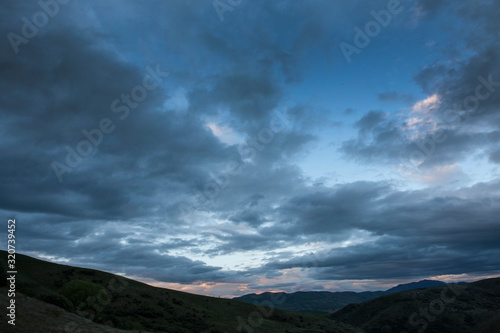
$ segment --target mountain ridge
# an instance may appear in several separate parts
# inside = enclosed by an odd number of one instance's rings
[[[470,283],[462,284],[450,284],[422,289],[414,289],[385,295],[360,304],[351,304],[329,316],[329,318],[347,323],[355,323],[367,333],[418,332],[465,333],[494,333],[499,331],[500,323],[500,278],[491,278]]]
[[[432,280],[426,279],[416,282],[412,282],[404,284],[400,284],[385,291],[388,293],[393,293],[403,291],[410,290],[440,286],[446,285],[447,283],[437,280]]]
[[[258,305],[269,300],[274,294],[284,296],[287,300],[283,303],[276,306],[282,310],[305,312],[311,311],[314,312],[321,312],[325,317],[328,313],[332,313],[348,305],[348,304],[365,302],[378,297],[402,291],[446,285],[446,283],[441,281],[424,279],[417,282],[413,282],[404,284],[400,284],[384,291],[364,291],[360,292],[348,291],[337,291],[333,292],[327,291],[299,291],[291,293],[280,292],[278,293],[266,292],[258,294],[254,293],[232,298],[234,299]]]

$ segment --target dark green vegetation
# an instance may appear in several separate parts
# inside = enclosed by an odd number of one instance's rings
[[[301,314],[274,309],[258,307],[254,305],[229,299],[208,297],[154,287],[135,281],[100,271],[55,264],[16,254],[17,278],[17,291],[16,298],[19,304],[19,311],[15,331],[22,332],[69,332],[86,332],[119,332],[113,328],[152,332],[207,332],[211,333],[238,332],[239,325],[248,327],[240,332],[274,332],[358,332],[355,328],[328,319],[306,314]],[[6,251],[0,251],[3,273],[5,270]],[[0,288],[1,299],[6,301],[6,288]]]
[[[277,308],[290,311],[297,311],[307,313],[313,313],[319,315],[328,315],[352,303],[360,303],[385,295],[401,291],[438,286],[447,285],[444,282],[432,280],[424,280],[405,284],[401,284],[386,291],[349,292],[347,291],[342,292],[312,291],[307,292],[283,293],[277,293],[285,302],[276,305]],[[234,298],[234,299],[254,304],[263,304],[263,302],[269,301],[271,297],[277,297],[270,293],[263,293],[261,294],[250,294]]]
[[[442,286],[401,292],[377,298],[361,304],[352,304],[331,315],[330,318],[362,327],[368,333],[380,332],[397,333],[405,331],[409,333],[416,332],[463,333],[467,332],[480,333],[493,333],[500,332],[500,278],[477,281],[473,283]]]

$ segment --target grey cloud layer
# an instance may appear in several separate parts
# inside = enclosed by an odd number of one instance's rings
[[[318,138],[317,132],[335,125],[324,110],[308,104],[288,105],[286,86],[303,80],[311,50],[318,47],[325,58],[341,57],[333,51],[337,41],[350,36],[352,26],[330,14],[335,11],[356,12],[352,21],[361,23],[372,8],[382,8],[383,0],[368,6],[359,0],[344,4],[328,1],[300,2],[277,1],[249,2],[228,13],[222,25],[211,5],[192,1],[153,1],[147,6],[133,2],[73,2],[69,4],[15,55],[4,38],[0,58],[0,130],[3,139],[0,143],[0,208],[4,216],[13,214],[22,221],[20,251],[70,258],[72,263],[170,282],[254,282],[257,276],[277,277],[283,268],[300,267],[305,260],[314,264],[308,275],[314,279],[360,279],[491,271],[498,267],[499,184],[494,182],[461,189],[454,194],[436,190],[400,191],[387,182],[361,181],[333,186],[309,185],[310,180],[296,164]],[[452,68],[440,62],[421,70],[414,78],[426,93],[442,95],[442,112],[475,91],[479,74],[500,80],[495,12],[464,4],[456,14],[466,20],[482,22],[488,44]],[[363,114],[354,126],[358,136],[342,144],[342,153],[357,160],[391,164],[417,147],[403,132],[403,124],[380,110]],[[493,95],[468,117],[468,126],[446,128],[447,140],[422,164],[422,168],[456,162],[478,147],[486,147],[491,163],[500,163],[499,131],[470,132],[473,123],[499,124],[500,93]],[[241,135],[248,146],[262,128],[268,128],[276,109],[284,108],[290,123],[248,161],[236,145],[222,143],[205,124],[218,117]],[[52,161],[65,162],[67,145],[74,148],[85,137],[81,130],[97,128],[102,118],[110,118],[117,129],[103,137],[102,143],[60,183],[51,168]],[[157,67],[171,74],[122,120],[110,105],[143,81],[149,67]],[[269,252],[267,265],[243,271],[226,270],[189,257],[197,255],[214,256],[256,250]],[[274,252],[286,247],[322,242],[328,246],[343,241],[360,232],[373,236],[365,243],[331,249],[311,258]],[[242,169],[216,197],[208,201],[199,195],[229,161],[235,161]],[[11,2],[2,5],[9,14],[0,25],[0,36],[20,29],[22,16],[31,14],[39,8]],[[187,108],[164,106],[179,86],[186,90]],[[392,91],[379,92],[379,100],[411,103],[413,96]],[[445,2],[419,1],[426,16],[445,7]],[[187,202],[193,211],[181,215],[178,203]]]
[[[355,125],[359,132],[357,138],[345,141],[340,149],[347,156],[361,161],[380,162],[395,165],[402,163],[410,166],[425,169],[441,165],[452,164],[463,160],[479,149],[488,148],[490,161],[496,163],[497,128],[500,123],[500,73],[498,32],[497,25],[498,2],[486,0],[474,3],[463,1],[450,2],[446,1],[419,1],[422,12],[427,14],[447,10],[476,28],[459,31],[466,46],[457,51],[471,56],[459,56],[459,60],[455,61],[440,60],[420,70],[415,76],[415,81],[428,96],[435,95],[439,96],[439,107],[432,112],[437,126],[428,128],[420,138],[411,138],[404,130],[408,125],[408,119],[401,120],[389,117],[380,111],[371,111],[360,118]],[[384,101],[401,99],[403,97],[396,92],[381,92],[378,98]]]

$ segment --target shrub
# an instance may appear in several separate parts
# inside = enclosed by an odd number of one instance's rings
[[[183,303],[183,301],[179,299],[175,298],[174,297],[173,302],[174,304],[178,305],[182,305]]]
[[[61,288],[59,289],[59,293],[69,299],[74,306],[84,309],[96,304],[101,307],[109,304],[109,297],[104,287],[98,284],[87,281],[79,280],[74,280],[67,283]]]

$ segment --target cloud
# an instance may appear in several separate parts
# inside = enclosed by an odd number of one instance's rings
[[[489,160],[494,163],[499,164],[500,164],[500,150],[492,151],[489,157]]]
[[[147,5],[131,1],[73,1],[67,4],[15,54],[7,38],[0,42],[6,52],[0,53],[0,132],[2,136],[0,163],[0,211],[19,220],[20,252],[133,276],[152,283],[228,294],[270,288],[291,290],[305,288],[323,289],[334,284],[325,280],[396,278],[469,272],[489,274],[498,268],[498,219],[499,183],[493,180],[466,186],[465,160],[480,155],[489,168],[499,163],[500,88],[497,1],[461,2],[453,7],[443,2],[418,1],[421,18],[430,24],[402,30],[406,41],[436,39],[436,51],[446,53],[415,59],[421,50],[400,48],[400,27],[395,20],[384,37],[370,45],[370,61],[377,62],[387,49],[393,51],[398,80],[413,78],[419,90],[394,83],[395,67],[386,83],[374,68],[359,66],[346,69],[337,43],[352,38],[353,27],[372,19],[369,12],[387,6],[387,1],[314,2],[262,1],[248,2],[227,13],[222,24],[211,2],[181,1],[151,1]],[[108,117],[114,127],[77,166],[71,166],[60,183],[52,166],[54,161],[67,165],[68,154]],[[34,4],[8,2],[0,26],[0,33],[21,32],[24,16],[31,18],[39,8]],[[463,31],[458,53],[447,52],[440,37],[430,34],[434,18],[444,25],[453,19]],[[340,176],[336,184],[303,167],[305,159],[332,141],[341,143],[338,151],[322,150],[316,166]],[[130,99],[142,91],[146,76],[157,69],[165,74],[140,102]],[[374,181],[357,170],[385,168],[385,181]],[[347,76],[361,80],[353,94],[343,84]],[[397,180],[402,165],[411,172],[407,178]],[[477,92],[489,95],[473,107]],[[315,101],[310,99],[310,91],[324,91]],[[384,109],[373,110],[372,101],[383,102]],[[350,127],[353,115],[359,118]],[[342,177],[352,172],[352,179]]]
[[[386,165],[406,164],[407,168],[422,169],[442,167],[463,162],[467,157],[484,148],[493,149],[492,142],[488,139],[496,130],[496,124],[500,123],[500,92],[499,87],[500,69],[497,62],[498,42],[490,40],[480,49],[471,51],[471,56],[455,61],[437,61],[433,64],[420,70],[414,79],[429,97],[414,104],[409,113],[401,112],[397,116],[385,114],[381,111],[371,111],[362,116],[354,126],[358,131],[357,137],[344,141],[340,149],[345,155],[357,160],[375,162]]]
[[[439,100],[439,96],[435,94],[425,99],[414,104],[412,108],[412,111],[418,113],[422,113],[424,114],[429,113],[434,109],[438,107],[440,102]]]
[[[219,125],[215,123],[211,122],[206,124],[206,125],[212,132],[220,141],[230,145],[233,145],[238,143],[242,143],[242,139],[238,137],[231,128],[223,125]]]
[[[449,1],[447,0],[439,0],[435,1],[429,0],[419,0],[417,3],[419,8],[425,13],[430,12],[434,12],[440,9],[449,3]]]
[[[431,168],[420,175],[417,180],[424,183],[428,183],[435,186],[436,185],[448,183],[454,180],[466,178],[466,176],[458,165],[452,164],[453,165],[438,166]]]
[[[268,263],[267,267],[277,269],[290,269],[296,267],[310,267],[309,277],[328,280],[357,279],[376,279],[409,276],[418,277],[435,275],[445,270],[451,274],[460,274],[466,272],[486,273],[485,265],[497,265],[497,259],[490,253],[498,253],[499,248],[491,249],[491,244],[498,235],[495,219],[498,210],[496,203],[499,199],[498,194],[499,182],[487,184],[481,184],[452,193],[436,193],[433,189],[418,191],[389,191],[385,188],[375,184],[358,184],[368,190],[363,192],[364,197],[349,200],[349,195],[336,200],[330,195],[316,195],[313,201],[301,198],[302,205],[296,205],[291,215],[309,223],[299,224],[305,232],[320,233],[312,222],[317,222],[325,234],[337,234],[341,230],[347,228],[356,228],[365,230],[378,236],[369,241],[349,246],[333,246],[332,250],[302,255],[286,260],[282,260]],[[351,184],[337,191],[337,196],[351,188]],[[479,193],[483,190],[488,191],[486,196]],[[316,209],[312,209],[312,201]],[[329,241],[330,246],[335,244]]]
[[[378,94],[378,99],[383,102],[398,103],[409,104],[413,102],[416,98],[412,94],[404,93],[406,92],[391,91],[390,91]]]

